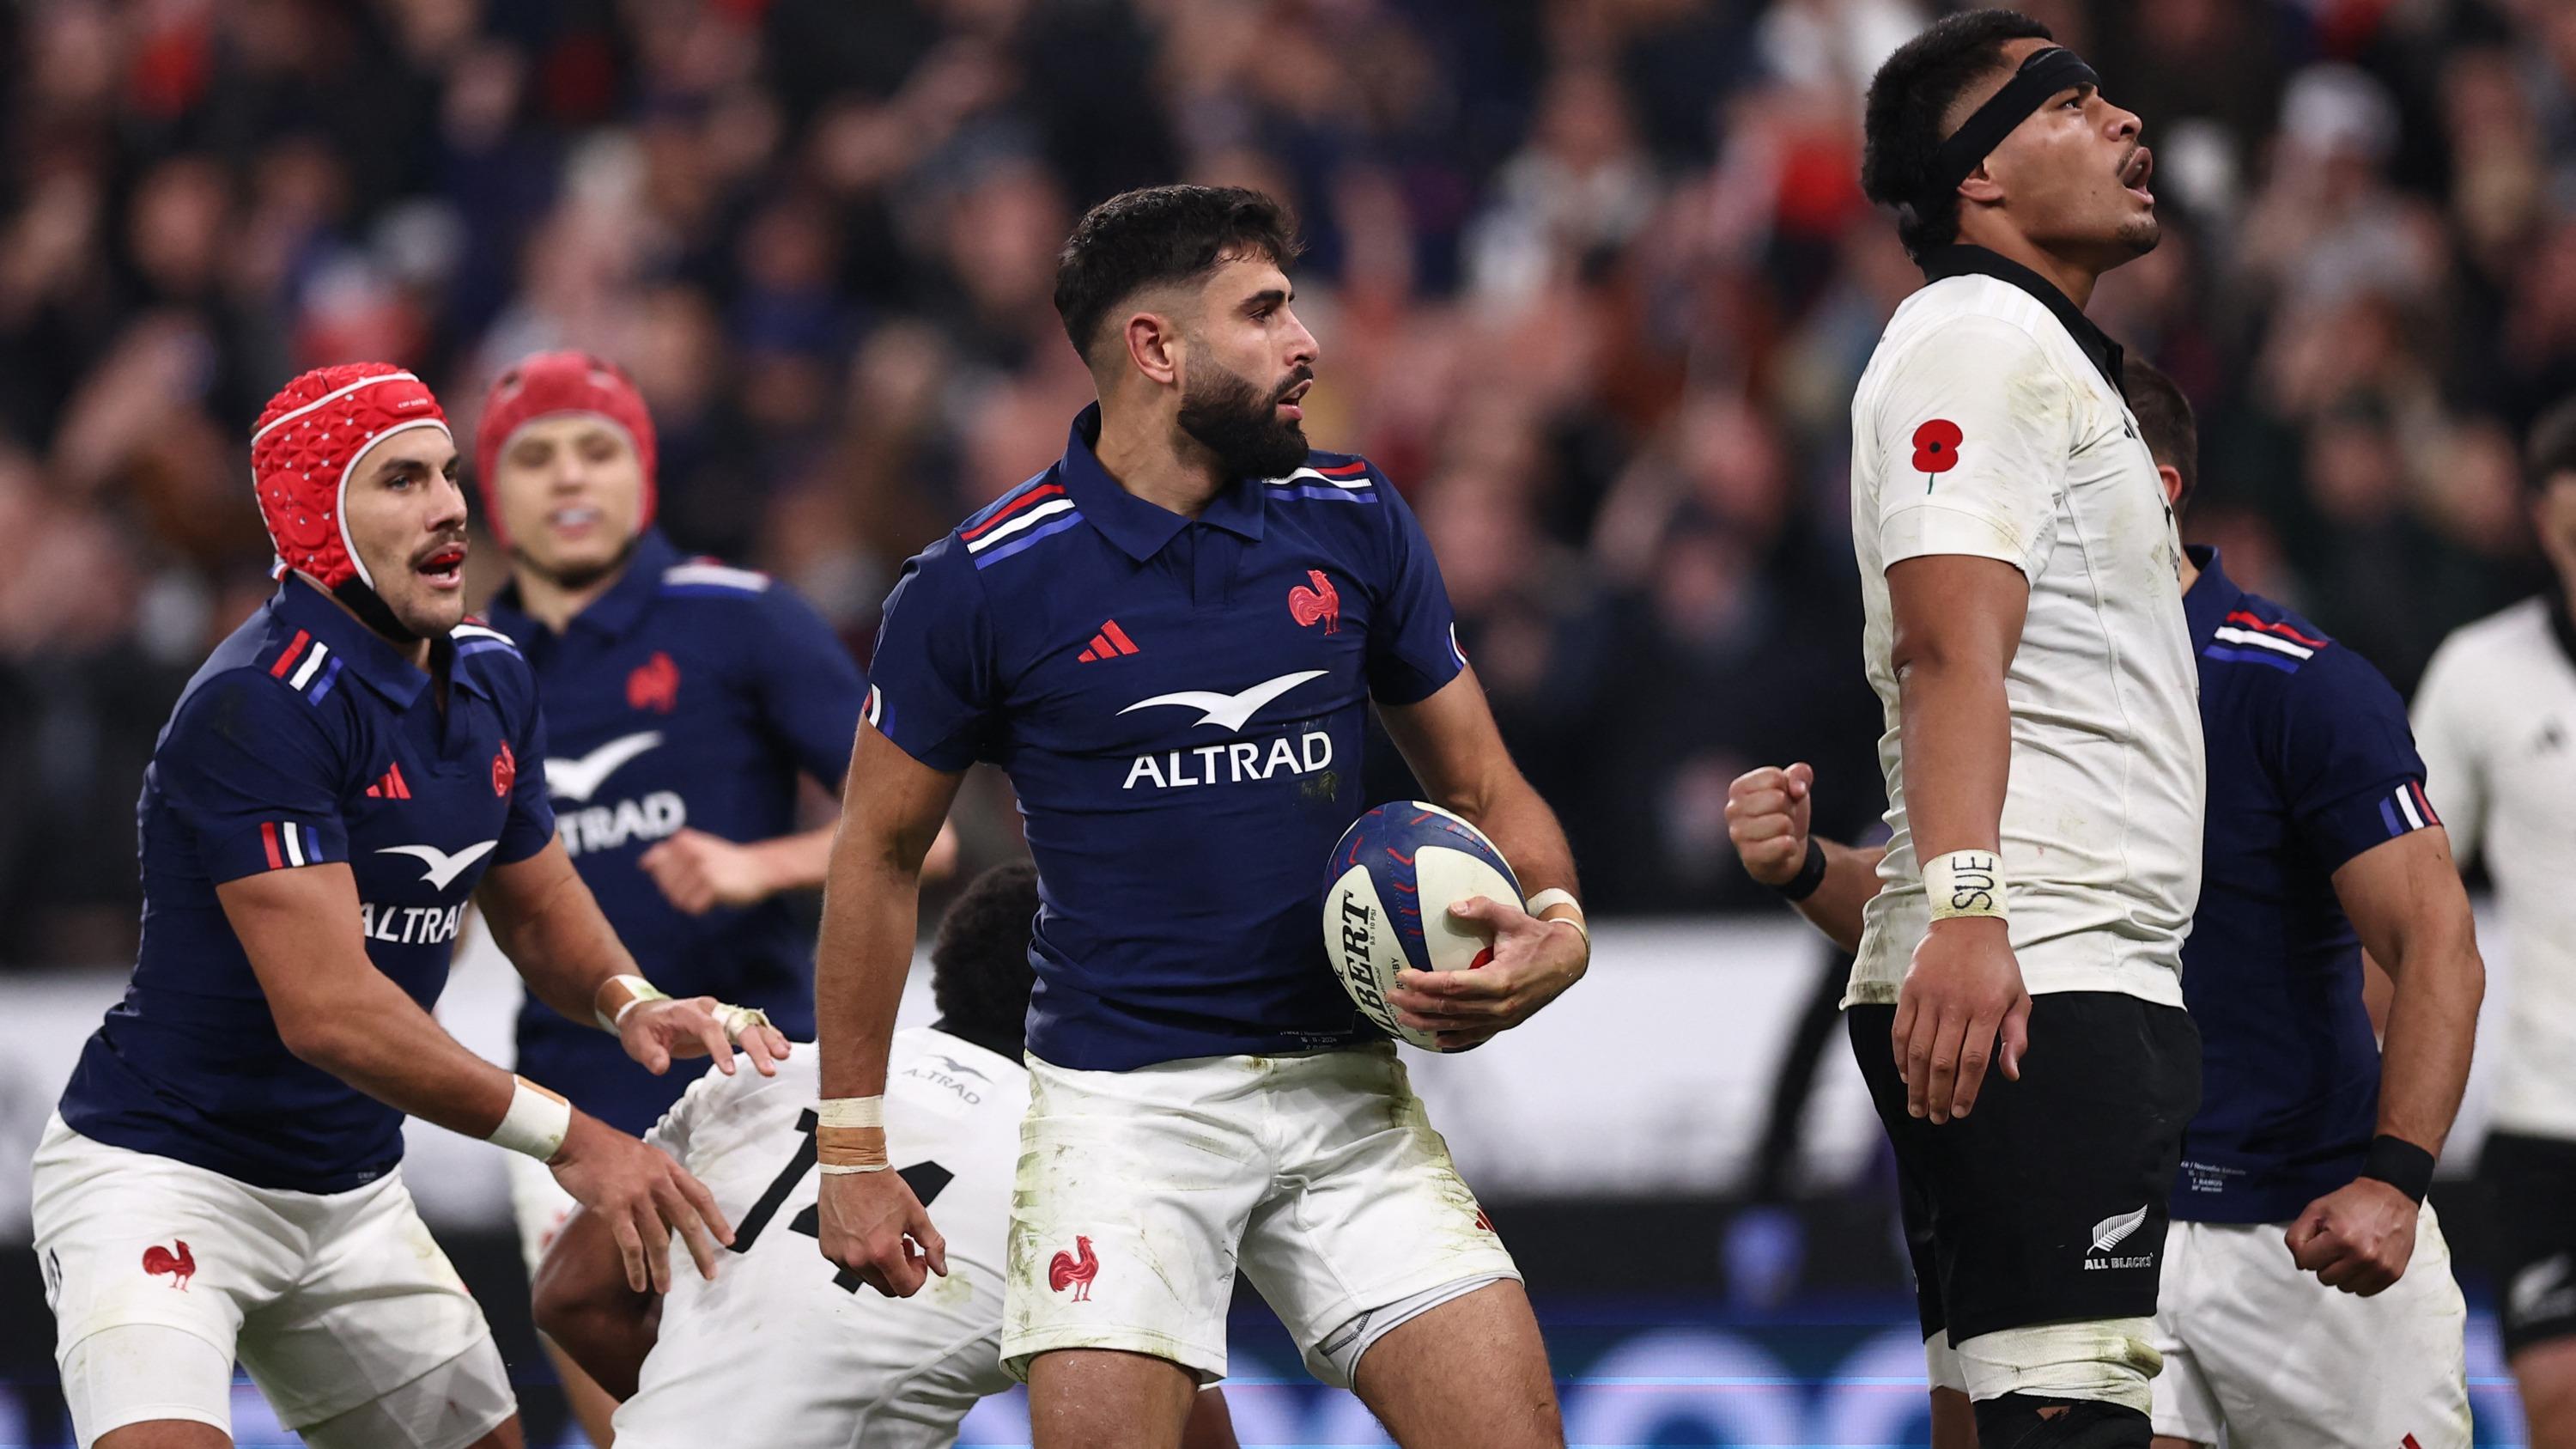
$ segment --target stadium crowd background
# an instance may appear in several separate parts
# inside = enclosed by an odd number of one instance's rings
[[[466,426],[495,367],[535,347],[582,346],[625,362],[659,419],[665,524],[681,543],[782,574],[863,647],[899,561],[963,513],[1046,463],[1089,387],[1048,305],[1053,252],[1081,207],[1123,186],[1180,178],[1255,184],[1292,200],[1308,228],[1300,307],[1325,346],[1309,434],[1380,460],[1425,517],[1508,737],[1571,830],[1599,910],[1674,913],[1761,906],[1724,841],[1724,785],[1748,762],[1815,758],[1825,828],[1856,833],[1877,810],[1845,514],[1848,392],[1886,313],[1919,280],[1856,187],[1859,94],[1874,63],[1932,12],[1908,0],[553,0],[29,0],[0,14],[0,963],[121,960],[136,929],[130,805],[153,737],[186,674],[269,586],[243,459],[248,421],[277,380],[318,361],[387,356],[413,364]],[[2536,574],[2516,496],[2515,430],[2576,377],[2576,15],[2540,0],[2181,0],[2033,4],[2148,122],[2166,243],[2104,285],[2095,315],[2179,379],[2203,412],[2205,474],[2189,533],[2224,545],[2238,579],[2304,606],[2407,688],[2443,632],[2528,590]]]

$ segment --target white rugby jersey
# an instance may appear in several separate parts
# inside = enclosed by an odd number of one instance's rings
[[[2178,582],[2180,545],[2152,458],[2116,385],[2121,351],[2044,278],[1983,248],[1958,246],[1925,259],[1930,282],[1896,310],[1861,381],[1853,402],[1852,520],[1865,604],[1864,665],[1885,712],[1880,754],[1892,833],[1845,1004],[1892,1002],[1930,918],[1906,811],[1887,566],[1919,555],[1969,554],[2011,562],[2031,585],[2026,625],[2006,679],[2011,715],[2010,775],[2000,840],[2009,885],[2010,938],[2029,992],[2116,991],[2179,1007],[2180,949],[2198,898],[2205,779],[2196,674]]]
[[[702,1279],[675,1244],[672,1289],[662,1304],[658,1341],[642,1367],[638,1393],[618,1409],[614,1422],[620,1449],[699,1449],[716,1443],[788,1449],[948,1445],[974,1401],[1012,1385],[999,1366],[1007,1221],[1029,1086],[1022,1064],[932,1028],[911,1028],[894,1037],[884,1106],[893,1164],[912,1184],[946,1243],[948,1271],[908,1299],[889,1299],[821,1257],[814,1228],[819,1185],[814,1130],[820,1068],[815,1047],[801,1043],[771,1079],[746,1066],[731,1077],[710,1071],[693,1084],[647,1139],[666,1149],[710,1190],[737,1232],[712,1284]]]
[[[2410,712],[2429,795],[2442,814],[2461,863],[2483,856],[2505,914],[2509,979],[2491,1119],[2498,1129],[2576,1140],[2576,886],[2576,686],[2576,631],[2546,596],[2524,602],[2454,632],[2434,654]]]

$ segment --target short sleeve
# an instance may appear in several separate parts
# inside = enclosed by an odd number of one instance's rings
[[[1381,479],[1377,490],[1389,535],[1389,559],[1371,622],[1367,671],[1371,696],[1384,704],[1403,705],[1419,702],[1441,689],[1465,669],[1465,659],[1457,643],[1454,611],[1432,549],[1414,513],[1398,493]]]
[[[217,884],[266,871],[347,860],[346,831],[340,805],[345,769],[342,750],[319,706],[261,671],[245,669],[218,675],[200,686],[179,710],[153,759],[153,779],[177,818],[194,838],[207,879]]]
[[[2425,768],[2416,751],[2402,700],[2375,667],[2339,644],[2329,644],[2300,671],[2281,680],[2285,695],[2275,762],[2285,804],[2295,828],[2313,856],[2329,871],[2396,837],[2441,824],[2424,786]]]
[[[993,691],[992,634],[983,591],[971,564],[951,537],[909,561],[888,598],[872,662],[864,712],[869,723],[907,753],[931,768],[951,772],[964,770],[983,754]]]
[[[2030,333],[2001,319],[1966,315],[1942,326],[1897,363],[1865,442],[1879,458],[1878,529],[1884,565],[1927,555],[1969,555],[2002,559],[2032,578],[2052,545],[2075,430],[2076,397],[2059,367]]]
[[[782,585],[773,585],[759,597],[766,625],[764,647],[754,651],[755,689],[766,723],[806,774],[837,793],[847,768],[866,693],[866,681],[853,658],[822,617],[806,601]]]
[[[537,855],[556,837],[556,821],[544,775],[547,746],[545,725],[530,676],[516,706],[519,726],[509,739],[513,777],[509,809],[493,859],[498,864],[514,863]]]
[[[2429,791],[2437,792],[2445,807],[2454,856],[2464,867],[2478,854],[2488,802],[2488,783],[2475,720],[2475,703],[2471,693],[2475,667],[2463,655],[2462,642],[2455,636],[2436,651],[2418,688],[2411,714],[2412,728],[2424,767],[2424,779]]]

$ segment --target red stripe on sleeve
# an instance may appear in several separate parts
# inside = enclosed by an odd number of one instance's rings
[[[2306,636],[2285,623],[2265,621],[2245,611],[2233,611],[2227,616],[2230,621],[2287,638],[2311,648],[2327,648],[2330,641]]]
[[[283,869],[284,861],[281,852],[275,823],[263,821],[261,825],[261,833],[269,869]]]
[[[2428,796],[2419,782],[2410,781],[2408,785],[2424,817],[2431,824],[2440,826],[2442,822],[2430,804]]]
[[[287,648],[274,663],[269,671],[273,677],[283,678],[287,673],[310,639],[309,633],[299,629]]]
[[[1348,477],[1366,473],[1368,466],[1365,460],[1356,460],[1350,463],[1327,468],[1321,468],[1316,471],[1328,477]]]
[[[960,532],[961,539],[971,542],[1037,502],[1064,494],[1064,489],[1059,485],[1050,483],[1031,490],[973,528]]]

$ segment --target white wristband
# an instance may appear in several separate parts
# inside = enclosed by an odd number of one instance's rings
[[[2005,877],[1998,852],[1978,850],[1956,851],[1924,860],[1922,870],[1932,921],[1972,916],[2008,920]]]
[[[514,1093],[503,1118],[486,1140],[510,1150],[525,1154],[543,1162],[550,1161],[559,1151],[570,1127],[572,1109],[565,1098],[522,1077],[514,1077]]]
[[[882,1095],[863,1097],[828,1098],[819,1100],[817,1114],[819,1127],[880,1128],[884,1127]]]

